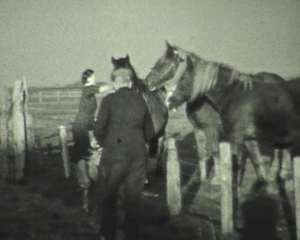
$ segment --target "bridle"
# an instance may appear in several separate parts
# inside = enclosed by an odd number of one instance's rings
[[[174,75],[172,79],[169,80],[164,82],[160,87],[165,87],[166,91],[167,92],[165,101],[167,106],[168,106],[170,97],[175,93],[183,94],[184,92],[176,89],[179,81],[185,71],[186,71],[187,67],[187,57],[183,58],[177,53],[178,55],[178,66]],[[169,69],[174,68],[172,69],[173,71],[176,66],[176,63],[172,62],[172,64]]]

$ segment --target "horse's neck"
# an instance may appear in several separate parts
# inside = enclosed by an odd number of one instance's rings
[[[142,94],[148,90],[147,86],[143,79],[140,79],[136,77],[136,79],[135,77],[132,81],[133,83],[132,88],[138,93]]]
[[[236,79],[236,74],[233,69],[228,68],[221,65],[220,64],[217,77],[216,88],[222,88],[227,87],[234,84],[234,82]]]

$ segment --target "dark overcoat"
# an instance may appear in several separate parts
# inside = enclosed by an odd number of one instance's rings
[[[101,103],[97,119],[94,125],[94,134],[99,144],[103,149],[100,162],[99,186],[100,192],[99,197],[104,199],[100,202],[99,211],[99,215],[101,219],[101,230],[99,234],[106,237],[106,239],[115,239],[117,218],[115,209],[118,201],[118,193],[121,186],[123,186],[125,218],[124,221],[124,231],[125,239],[135,240],[139,238],[140,229],[139,225],[140,221],[140,198],[145,180],[147,153],[146,142],[150,140],[155,134],[154,128],[151,117],[144,99],[136,92],[128,88],[124,87],[109,95],[104,98]]]
[[[97,119],[94,125],[94,134],[99,144],[103,149],[101,160],[102,164],[113,164],[119,161],[146,161],[147,155],[146,143],[155,136],[155,132],[151,117],[144,99],[134,91],[128,88],[124,87],[115,92],[104,97],[101,103]]]

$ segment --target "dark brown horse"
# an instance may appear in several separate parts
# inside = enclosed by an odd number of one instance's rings
[[[112,57],[111,61],[114,67],[114,68],[111,74],[113,77],[119,69],[128,69],[131,73],[132,89],[142,95],[146,102],[155,128],[156,134],[155,138],[149,143],[149,153],[150,157],[157,157],[157,168],[156,170],[158,174],[162,174],[164,166],[163,158],[164,144],[165,128],[167,124],[168,120],[168,110],[164,102],[164,90],[154,91],[155,92],[150,91],[145,81],[137,76],[136,72],[131,63],[128,55],[125,56],[127,57],[123,58],[116,59]]]
[[[201,173],[201,180],[204,181],[208,178],[208,161],[213,159],[215,171],[214,177],[212,178],[215,182],[219,182],[219,148],[218,143],[224,139],[224,133],[221,125],[221,121],[217,110],[206,97],[200,96],[195,99],[195,100],[190,102],[186,102],[186,113],[189,120],[193,127],[194,133],[195,138],[197,146],[199,160],[199,166]],[[254,76],[260,81],[269,82],[271,83],[282,82],[285,80],[277,75],[272,73],[264,72],[259,73]],[[170,99],[170,107],[175,106],[181,105],[180,99],[176,99],[175,96]],[[248,154],[244,148],[242,159],[246,161]],[[271,156],[272,159],[275,156]],[[175,102],[178,100],[180,102]]]
[[[267,80],[261,81],[262,75],[272,76],[272,74],[262,73],[257,75],[244,74],[224,64],[206,61],[193,53],[188,52],[180,48],[167,44],[167,49],[164,55],[158,60],[146,79],[151,90],[158,89],[163,86],[167,89],[167,105],[171,108],[175,108],[185,102],[192,103],[198,99],[204,97],[207,102],[219,113],[226,138],[231,142],[233,153],[240,158],[245,145],[258,175],[266,178],[266,173],[261,161],[258,143],[259,142],[274,148],[287,148],[295,152],[300,145],[300,80],[293,80],[285,82],[281,81],[271,83]]]

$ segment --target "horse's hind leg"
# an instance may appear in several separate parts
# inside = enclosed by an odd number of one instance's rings
[[[257,175],[260,177],[263,177],[261,178],[266,179],[267,176],[265,168],[263,165],[263,164],[262,160],[258,143],[258,141],[252,140],[250,141],[246,141],[245,144],[248,150],[252,163]]]
[[[287,190],[292,191],[293,187],[293,180],[292,171],[293,173],[292,164],[292,159],[291,155],[289,151],[285,149],[281,149],[280,152],[280,165],[279,169],[278,174],[285,182],[285,186]]]
[[[249,155],[247,149],[246,150],[245,146],[241,152],[240,162],[239,167],[240,165],[239,173],[240,171],[239,175],[238,184],[240,189],[242,186],[242,185],[244,177],[246,171],[246,167],[247,159]]]

